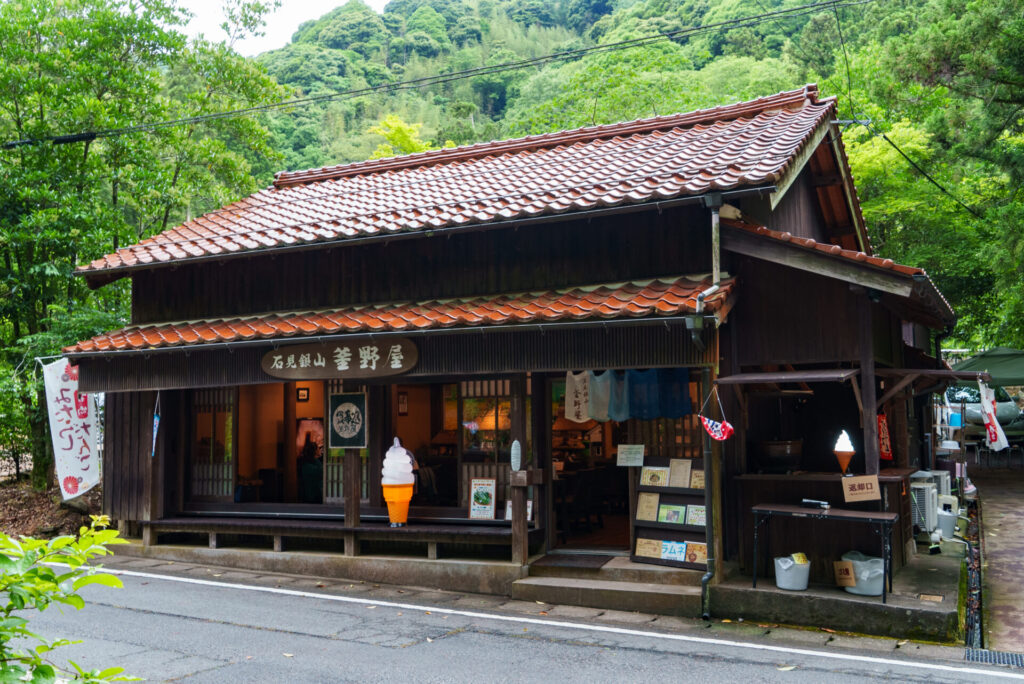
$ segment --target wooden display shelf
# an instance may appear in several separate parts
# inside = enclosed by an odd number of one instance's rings
[[[681,488],[664,486],[637,485],[637,492],[643,492],[687,496],[697,496],[704,497],[704,489]]]
[[[669,530],[681,532],[688,532],[700,534],[706,533],[706,526],[698,526],[683,524],[671,523],[655,521],[635,520],[634,525],[639,528],[651,528]]]

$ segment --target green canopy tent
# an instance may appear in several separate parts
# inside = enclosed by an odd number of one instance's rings
[[[991,385],[1014,386],[1024,385],[1024,351],[1005,347],[997,347],[978,354],[955,365],[953,370],[971,372],[988,372],[992,377]]]

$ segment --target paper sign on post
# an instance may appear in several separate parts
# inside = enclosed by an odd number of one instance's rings
[[[877,500],[881,499],[880,489],[877,475],[863,475],[865,476],[845,477],[841,480],[845,502],[855,502]]]
[[[852,561],[835,561],[834,565],[835,580],[838,587],[856,586],[856,579],[854,572]]]
[[[628,466],[639,467],[643,465],[645,445],[641,444],[619,444],[617,452],[617,466]]]

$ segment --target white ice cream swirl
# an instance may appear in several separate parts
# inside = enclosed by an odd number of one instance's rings
[[[400,443],[399,439],[395,436],[393,446],[386,452],[382,470],[382,485],[405,485],[414,484],[415,478],[413,472],[412,459],[410,454]]]
[[[845,430],[843,430],[836,443],[834,449],[837,452],[854,452],[855,450],[849,436]]]

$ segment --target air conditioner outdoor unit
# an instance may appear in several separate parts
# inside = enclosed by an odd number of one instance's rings
[[[929,482],[922,482],[916,481],[911,483],[911,501],[913,524],[923,531],[929,533],[937,527],[938,496],[936,484]]]
[[[930,473],[932,477],[932,481],[937,485],[938,493],[941,496],[951,494],[951,477],[949,471],[943,470],[934,470],[930,471],[925,471]]]

